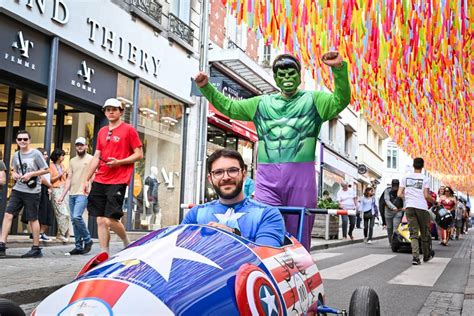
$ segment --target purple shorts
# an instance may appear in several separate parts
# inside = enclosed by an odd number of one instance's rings
[[[257,165],[257,169],[255,191],[255,199],[263,203],[275,206],[287,206],[313,208],[316,207],[317,194],[316,189],[315,162],[300,162],[298,163],[260,164]],[[305,219],[301,244],[309,251],[311,243],[311,233],[314,222],[314,215],[305,215]],[[286,231],[296,237],[298,225],[298,215],[285,215]]]

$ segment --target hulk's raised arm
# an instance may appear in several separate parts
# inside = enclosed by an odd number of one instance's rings
[[[335,85],[335,90],[333,93],[329,93],[317,91],[314,92],[314,103],[317,109],[317,110],[323,121],[329,120],[333,118],[345,108],[346,108],[350,101],[351,97],[350,85],[348,77],[348,67],[346,62],[343,62],[343,66],[339,68],[332,67]]]
[[[262,96],[258,96],[247,99],[239,100],[234,100],[225,96],[221,93],[211,84],[207,83],[204,87],[200,88],[201,93],[205,96],[208,101],[219,111],[230,118],[238,120],[247,121],[252,121],[257,109],[258,104]]]

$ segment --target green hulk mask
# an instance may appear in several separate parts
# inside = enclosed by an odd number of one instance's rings
[[[285,55],[281,55],[275,60],[273,65],[274,79],[277,85],[285,95],[292,95],[296,92],[298,88],[301,83],[301,67],[299,61],[291,55],[283,54]]]

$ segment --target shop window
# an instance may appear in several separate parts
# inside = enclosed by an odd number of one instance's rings
[[[138,106],[138,124],[137,129],[143,143],[144,159],[136,163],[135,167],[134,198],[133,209],[134,213],[132,228],[138,230],[153,230],[166,226],[178,224],[181,178],[181,165],[182,127],[184,104],[164,94],[140,83]]]

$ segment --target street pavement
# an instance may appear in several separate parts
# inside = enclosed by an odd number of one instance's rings
[[[21,305],[25,312],[30,313],[41,300],[54,291],[73,280],[76,274],[89,259],[99,252],[98,242],[96,241],[90,254],[77,256],[66,256],[65,253],[73,249],[73,242],[66,245],[56,242],[45,243],[43,249],[44,256],[42,258],[28,259],[14,258],[0,259],[0,298],[8,298]],[[326,264],[336,264],[333,257],[338,257],[337,253],[341,253],[340,249],[347,249],[358,255],[370,255],[375,258],[375,262],[389,260],[392,254],[388,247],[388,243],[385,230],[376,225],[374,229],[374,244],[370,245],[363,243],[363,229],[354,229],[354,240],[344,240],[340,238],[336,240],[326,240],[319,238],[312,238],[311,254],[314,256],[320,270],[331,268]],[[467,259],[472,270],[468,269],[466,286],[466,279],[462,282],[462,286],[452,298],[445,297],[442,290],[438,293],[433,292],[420,311],[420,315],[431,315],[426,311],[440,311],[442,307],[455,301],[459,308],[446,314],[461,315],[474,315],[474,266],[471,261],[471,243],[470,238],[463,243],[462,256]],[[7,254],[17,256],[21,255],[29,249],[31,242],[24,236],[11,236]],[[337,274],[328,270],[321,274],[329,297],[341,297],[340,293],[333,296],[331,288],[335,282],[330,278],[338,278]],[[111,253],[115,254],[123,248],[122,242],[111,242]],[[406,253],[406,258],[397,264],[407,265],[411,257]],[[358,285],[367,285],[371,284],[370,278],[361,280]],[[336,302],[340,304],[339,308],[349,308],[346,301]],[[132,234],[131,240],[139,238],[141,234]],[[440,304],[444,306],[438,307],[435,303]],[[379,252],[381,257],[375,257]],[[349,292],[346,299],[350,298]],[[353,262],[350,266],[356,266]],[[395,270],[399,268],[395,264]],[[382,289],[382,295],[386,295]],[[428,302],[434,302],[431,306]],[[400,314],[411,315],[402,312]],[[341,231],[338,236],[342,236]]]
[[[472,292],[473,274],[471,261],[472,243],[472,235],[470,234],[460,240],[452,241],[448,247],[441,246],[438,242],[433,240],[433,248],[436,252],[435,258],[416,267],[411,264],[412,257],[410,252],[392,252],[386,239],[381,239],[370,245],[362,243],[330,249],[313,251],[312,254],[318,266],[324,283],[326,304],[335,308],[348,310],[352,294],[359,286],[369,286],[375,290],[380,300],[381,315],[474,315],[471,290]]]

